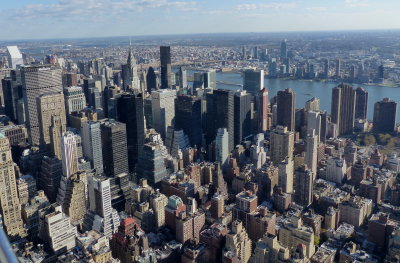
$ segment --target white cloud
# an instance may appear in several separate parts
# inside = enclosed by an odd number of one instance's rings
[[[122,0],[118,1],[102,0],[85,0],[84,2],[80,0],[58,0],[58,2],[54,4],[30,4],[20,9],[14,9],[12,13],[19,15],[16,17],[31,19],[49,17],[64,20],[72,19],[91,20],[104,16],[117,15],[122,15],[134,12],[142,12],[151,9],[176,9],[186,11],[195,10],[196,2],[188,2],[168,0]]]
[[[368,0],[346,0],[344,1],[346,6],[349,7],[366,7],[370,6],[370,4]]]
[[[297,5],[295,2],[283,3],[273,2],[275,3],[261,4],[241,4],[236,6],[236,10],[241,11],[248,11],[266,9],[272,9],[276,10],[285,9],[292,9],[297,7]]]

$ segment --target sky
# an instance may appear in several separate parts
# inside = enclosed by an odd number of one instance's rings
[[[398,14],[400,7],[400,0],[0,0],[0,40],[67,38],[121,36],[208,33],[235,32],[267,32],[300,31],[349,30],[368,29],[400,29],[400,21]]]

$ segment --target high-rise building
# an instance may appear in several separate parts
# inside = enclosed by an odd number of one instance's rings
[[[150,203],[153,210],[155,214],[155,221],[154,219],[156,229],[157,229],[165,225],[165,208],[168,202],[168,197],[158,191],[155,192],[155,193],[150,196]]]
[[[233,92],[225,90],[215,90],[212,92],[206,94],[206,106],[207,111],[206,116],[206,144],[209,145],[215,139],[217,132],[218,128],[227,128],[228,133],[229,137],[229,152],[233,150],[234,146],[234,96]]]
[[[86,195],[87,197],[86,188],[86,176],[85,172],[80,174],[75,174],[65,181],[65,186],[64,184],[65,189],[62,189],[63,193],[62,199],[63,199],[61,204],[64,212],[70,218],[70,222],[75,225],[82,222],[86,214],[86,204],[87,200]]]
[[[146,80],[147,88],[147,92],[150,93],[154,90],[157,90],[157,77],[153,68],[154,67],[149,67],[148,72],[147,70]]]
[[[114,120],[106,120],[101,123],[101,138],[102,144],[103,166],[104,172],[106,176],[111,177],[115,177],[120,174],[129,173],[128,160],[127,139],[126,126],[124,123],[118,122]]]
[[[144,133],[145,128],[144,125],[144,114],[143,99],[142,94],[124,94],[118,98],[118,121],[126,124],[128,155],[129,171],[133,172],[139,156],[142,150],[145,136]]]
[[[219,220],[217,219],[221,218],[225,211],[225,200],[224,196],[218,193],[215,193],[211,199],[211,205],[210,212],[211,210],[211,215],[213,218]]]
[[[393,133],[395,129],[396,124],[397,108],[397,103],[394,101],[389,100],[388,98],[385,98],[381,101],[376,102],[374,106],[373,127],[373,131],[376,133]]]
[[[225,250],[231,251],[232,254],[232,252],[241,260],[237,262],[240,262],[247,263],[249,260],[251,256],[252,241],[250,239],[241,221],[239,220],[235,220],[232,224],[232,231],[230,232],[226,235],[226,239]]]
[[[335,75],[336,77],[340,77],[341,75],[341,59],[336,59],[335,64]]]
[[[202,72],[194,72],[193,77],[193,90],[199,89],[203,89],[205,88],[204,79],[204,73]]]
[[[358,119],[363,119],[363,120],[367,119],[367,115],[368,99],[368,93],[364,88],[358,87],[356,90],[356,99],[355,118]]]
[[[219,128],[217,132],[216,138],[215,141],[215,157],[216,161],[220,163],[223,169],[227,168],[228,162],[228,157],[229,153],[228,146],[229,140],[228,142],[229,136],[226,128]]]
[[[97,174],[103,174],[103,161],[102,146],[101,135],[100,122],[89,121],[83,123],[81,130],[83,154],[85,158],[87,158],[91,163],[91,168],[95,170]]]
[[[313,228],[304,226],[301,218],[293,215],[290,219],[290,221],[285,223],[279,230],[279,242],[286,247],[292,249],[296,248],[300,244],[304,245],[307,251],[304,251],[305,257],[310,258],[315,252],[314,235]]]
[[[76,138],[74,133],[70,132],[65,132],[67,133],[64,133],[61,139],[62,165],[63,171],[63,175],[67,178],[68,178],[72,175],[78,172],[78,158],[77,143]]]
[[[29,131],[29,139],[32,145],[40,145],[40,128],[38,108],[36,98],[44,94],[62,92],[62,86],[61,69],[51,65],[34,65],[23,67],[21,73],[23,89],[23,97],[25,106],[26,124]]]
[[[292,159],[286,158],[286,159],[278,164],[279,178],[278,183],[279,187],[281,187],[283,192],[288,193],[292,193],[294,189],[293,190],[294,176],[294,160]]]
[[[73,86],[69,86],[71,87],[64,88],[63,93],[64,91],[65,106],[65,110],[68,115],[69,115],[73,112],[79,112],[85,108],[86,106],[85,94],[84,93],[82,87]]]
[[[184,89],[184,88],[188,87],[187,76],[187,71],[184,67],[180,67],[178,72],[177,73],[177,77],[176,82],[180,89]]]
[[[210,71],[208,71],[204,73],[203,72],[204,87],[207,88],[216,88],[216,71],[214,70]]]
[[[296,179],[295,198],[295,202],[298,204],[306,207],[310,205],[313,201],[313,173],[308,169],[307,165],[304,164],[299,167],[296,171]]]
[[[252,131],[252,118],[251,114],[252,102],[252,95],[246,91],[242,91],[236,93],[234,97],[234,145],[240,144],[243,139],[251,135]]]
[[[139,157],[138,164],[136,169],[136,173],[139,179],[143,178],[147,180],[151,186],[160,183],[163,178],[168,175],[164,161],[163,152],[161,145],[154,142],[151,142],[144,144],[143,149]]]
[[[289,129],[287,130],[294,132],[295,130],[295,119],[296,99],[296,95],[292,89],[289,88],[284,90],[278,91],[277,98],[277,125],[285,126]]]
[[[332,89],[332,95],[331,112],[332,122],[336,124],[338,129],[338,135],[352,134],[354,127],[355,114],[356,98],[356,94],[352,87],[348,85],[344,84],[340,84],[340,85]]]
[[[40,224],[39,231],[39,236],[49,247],[53,252],[57,253],[64,253],[74,248],[76,244],[76,240],[77,230],[75,226],[71,225],[70,220],[68,216],[62,212],[62,208],[59,204],[54,204],[39,210],[39,220]]]
[[[166,137],[168,127],[174,127],[175,109],[176,90],[162,89],[163,90],[152,91],[151,95],[152,97],[152,121],[154,129],[159,133],[164,140]]]
[[[105,177],[99,176],[87,176],[87,185],[89,201],[88,211],[85,217],[83,224],[83,228],[86,232],[86,230],[92,230],[92,229],[104,234],[105,236],[110,237],[116,232],[120,223],[119,218],[117,211],[112,208],[111,203],[111,186],[110,179]]]
[[[312,98],[306,102],[305,107],[306,110],[309,111],[319,112],[320,110],[320,99],[315,97]]]
[[[10,239],[12,240],[24,237],[26,235],[21,215],[21,205],[19,199],[13,160],[12,159],[11,149],[8,138],[2,133],[0,133],[0,153],[2,157],[0,164],[0,183],[3,185],[0,189],[0,203],[2,219],[2,222],[6,232]]]
[[[23,56],[17,46],[7,46],[7,52],[8,64],[9,68],[16,69],[17,65],[23,65],[24,63]]]
[[[284,40],[281,42],[280,49],[281,59],[283,59],[287,58],[287,45],[286,40]]]
[[[66,119],[64,103],[64,97],[62,93],[55,93],[51,94],[47,94],[41,95],[37,97],[38,114],[40,137],[40,145],[43,150],[49,150],[50,144],[52,143],[54,149],[58,147],[59,141],[59,135],[66,131]],[[54,153],[58,152],[53,150]],[[53,142],[52,137],[54,140]]]
[[[306,138],[306,142],[305,161],[306,165],[307,165],[313,174],[313,182],[316,178],[318,161],[317,163],[318,147],[318,135],[315,134],[315,130],[310,130]]]
[[[264,87],[259,91],[258,96],[257,105],[258,125],[258,132],[262,133],[267,131],[270,127],[269,118],[269,109],[268,92],[267,88]]]
[[[44,156],[42,161],[41,168],[41,172],[39,180],[39,186],[45,193],[51,203],[54,203],[56,200],[61,178],[63,172],[61,160],[56,157],[52,157]]]
[[[257,96],[259,93],[264,87],[264,71],[262,70],[247,70],[244,72],[243,83],[243,89],[254,96]]]
[[[161,74],[161,88],[164,89],[170,89],[172,86],[172,78],[171,59],[170,46],[160,46],[160,54]]]
[[[190,144],[193,148],[195,146],[200,147],[202,144],[202,140],[201,113],[201,99],[194,96],[185,95],[181,95],[176,98],[175,103],[175,129],[178,130],[182,129],[186,135],[188,135]]]
[[[293,157],[294,145],[294,133],[288,130],[288,128],[283,126],[278,126],[271,131],[270,138],[270,153],[271,161],[276,165],[283,161],[287,158],[292,161]]]

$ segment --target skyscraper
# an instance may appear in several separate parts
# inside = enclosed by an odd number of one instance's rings
[[[15,172],[14,164],[12,158],[11,149],[8,138],[2,133],[0,133],[0,153],[2,157],[0,164],[0,182],[2,186],[0,189],[0,203],[2,219],[5,230],[10,239],[15,239],[24,237],[26,235],[21,215],[21,206],[20,201],[18,195]]]
[[[332,89],[332,97],[331,110],[332,122],[337,125],[339,135],[352,134],[354,127],[355,114],[356,98],[356,94],[352,87],[348,85],[344,84],[340,84],[340,85]]]
[[[145,144],[139,158],[138,164],[136,170],[138,179],[143,179],[141,178],[147,179],[150,185],[154,187],[155,185],[160,183],[163,178],[168,175],[164,161],[163,152],[161,145],[154,142],[150,142]]]
[[[316,178],[317,170],[317,159],[318,151],[317,153],[318,145],[318,135],[316,134],[314,129],[308,130],[308,134],[306,138],[306,151],[305,162],[313,174],[313,182]]]
[[[36,98],[37,100],[39,122],[40,140],[40,145],[43,150],[49,150],[50,143],[52,142],[52,138],[55,134],[52,132],[57,132],[53,129],[57,129],[61,134],[66,131],[66,117],[64,103],[64,95],[61,93],[54,93],[48,94],[41,95]],[[58,139],[54,138],[53,145],[53,149],[58,147],[59,142],[59,138],[57,135]],[[52,151],[55,153],[56,151]]]
[[[397,103],[394,101],[389,100],[389,98],[385,98],[381,101],[376,102],[374,106],[373,127],[373,131],[376,133],[393,133],[395,129],[396,123],[397,107]]]
[[[285,126],[287,127],[289,131],[295,131],[295,117],[296,99],[296,95],[294,91],[289,88],[284,90],[278,91],[277,98],[277,125]]]
[[[161,90],[152,91],[151,95],[152,97],[152,120],[154,129],[160,134],[165,141],[167,129],[169,127],[174,127],[175,110],[175,106],[176,90],[163,89]]]
[[[202,144],[202,129],[201,125],[202,121],[201,103],[201,99],[194,96],[186,95],[179,95],[175,100],[175,130],[179,130],[182,129],[187,136],[188,134],[190,144],[193,148],[195,146],[200,147]]]
[[[65,107],[66,112],[69,116],[72,112],[78,112],[82,110],[86,107],[86,102],[84,93],[82,87],[73,86],[71,87],[64,88],[63,93],[64,91]]]
[[[264,71],[262,70],[247,70],[244,72],[243,83],[243,90],[247,90],[246,91],[256,97],[259,93],[264,87]]]
[[[91,168],[95,170],[97,174],[103,174],[103,157],[102,150],[101,137],[100,122],[89,121],[82,124],[81,132],[83,149],[83,154],[91,163]]]
[[[215,138],[217,133],[218,128],[227,128],[229,136],[229,152],[233,150],[234,146],[234,96],[233,92],[226,90],[213,90],[215,91],[206,94],[206,106],[207,111],[206,116],[206,144],[210,144]]]
[[[307,165],[304,164],[297,169],[295,173],[296,173],[296,179],[295,198],[295,202],[300,205],[308,207],[312,202],[313,200],[313,176],[312,172],[308,169]]]
[[[23,57],[22,53],[20,51],[17,46],[7,46],[7,50],[8,66],[13,69],[16,69],[17,65],[22,65],[24,64]]]
[[[127,142],[128,150],[128,154],[129,170],[133,172],[138,159],[139,154],[143,147],[144,139],[144,115],[143,98],[141,93],[139,94],[124,94],[118,98],[118,121],[126,124]]]
[[[52,65],[33,65],[29,66],[23,67],[21,73],[22,73],[23,95],[25,107],[25,112],[28,130],[30,131],[29,135],[29,140],[32,145],[40,145],[40,139],[39,116],[36,98],[41,95],[49,93],[57,93],[62,92],[62,86],[61,69]]]
[[[315,97],[312,98],[306,102],[305,107],[306,110],[308,111],[312,111],[316,112],[320,111],[320,99]]]
[[[204,87],[207,88],[216,88],[216,71],[214,70],[210,71],[208,71],[204,73],[203,72]]]
[[[278,126],[271,131],[270,138],[270,151],[271,161],[276,165],[283,161],[287,158],[292,161],[293,157],[294,145],[294,133],[288,130],[287,127],[282,126]]]
[[[106,177],[98,176],[88,176],[87,180],[88,182],[88,191],[89,203],[88,212],[84,220],[83,224],[83,228],[85,231],[92,230],[92,229],[104,234],[105,236],[110,238],[112,234],[116,232],[120,223],[119,218],[117,211],[112,208],[111,203],[111,186],[110,179]]]
[[[223,169],[227,167],[228,163],[228,157],[229,153],[228,146],[228,133],[226,128],[219,128],[217,132],[216,138],[215,141],[215,155],[216,161],[220,163]]]
[[[252,123],[251,108],[252,98],[251,94],[245,92],[246,91],[237,92],[234,96],[234,145],[240,144],[243,139],[249,136],[252,132]]]
[[[68,178],[72,175],[78,172],[78,160],[77,143],[75,138],[75,134],[71,132],[67,132],[65,133],[64,133],[61,139],[62,164],[63,170],[63,175],[67,178]]]
[[[281,59],[287,58],[287,45],[286,40],[283,40],[281,43],[280,47]]]
[[[114,120],[106,120],[101,123],[101,137],[102,143],[103,165],[104,172],[106,176],[111,177],[115,177],[123,173],[129,173],[128,158],[127,141],[126,126],[124,123],[118,122]]]
[[[335,75],[336,77],[340,77],[341,71],[341,59],[336,59],[335,64]]]
[[[186,88],[188,86],[187,79],[187,71],[184,67],[180,67],[178,72],[177,74],[178,78],[177,79],[177,83],[180,89]]]
[[[268,92],[267,88],[263,88],[258,94],[257,106],[258,124],[258,132],[262,133],[267,131],[270,128],[268,114],[269,116],[269,109]]]
[[[367,115],[368,99],[368,93],[364,88],[358,87],[356,90],[356,101],[355,118],[364,120],[367,119]]]
[[[172,87],[172,75],[171,77],[172,72],[171,65],[171,61],[170,46],[160,46],[160,54],[161,74],[161,88],[164,89],[168,89]]]
[[[151,93],[152,90],[157,90],[157,77],[153,68],[154,67],[149,67],[146,77],[147,88],[147,92],[150,93]]]

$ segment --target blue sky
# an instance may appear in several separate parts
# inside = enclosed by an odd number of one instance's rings
[[[231,32],[258,32],[291,31],[362,29],[400,29],[400,20],[397,15],[400,8],[400,0],[0,0],[0,40],[17,39],[88,37],[171,34]]]

